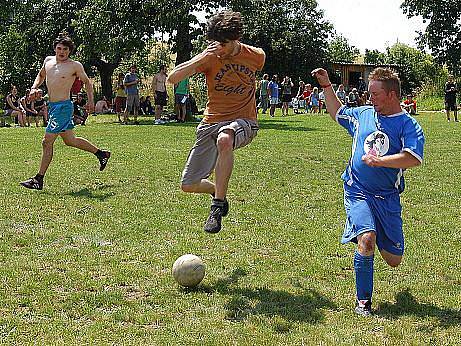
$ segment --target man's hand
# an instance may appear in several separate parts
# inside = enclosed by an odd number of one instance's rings
[[[381,158],[378,156],[367,154],[362,156],[362,161],[366,164],[371,167],[379,167],[381,162]]]
[[[213,55],[220,57],[224,52],[224,48],[222,47],[220,42],[215,41],[210,44],[207,47],[203,52],[204,57],[207,58],[211,57]]]
[[[326,70],[322,68],[317,68],[311,72],[312,76],[316,78],[320,85],[321,86],[325,86],[331,84],[329,78],[328,74]]]

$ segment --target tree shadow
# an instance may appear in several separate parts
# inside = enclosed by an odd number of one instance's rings
[[[321,129],[302,126],[293,126],[294,123],[299,123],[302,121],[296,120],[285,121],[285,119],[270,119],[266,120],[258,120],[260,129],[270,129],[284,131],[298,131],[302,132],[311,131],[322,131],[320,130]]]
[[[401,316],[410,316],[410,315],[422,318],[428,317],[432,317],[437,319],[439,323],[439,326],[446,328],[461,325],[461,311],[447,308],[441,308],[435,305],[428,303],[419,303],[411,293],[408,288],[395,295],[396,303],[391,303],[387,302],[380,304],[376,312],[377,315],[389,319],[396,319]]]
[[[197,125],[201,122],[199,121],[191,121],[183,123],[179,123],[175,121],[167,122],[165,124],[159,125],[155,125],[154,122],[155,118],[151,118],[153,119],[142,119],[138,120],[138,124],[135,125],[132,120],[131,120],[129,124],[127,125],[120,123],[117,121],[113,122],[114,124],[118,124],[123,127],[129,127],[146,126],[146,125],[150,126],[173,127],[171,126],[178,127],[197,127]]]
[[[77,191],[72,191],[65,194],[66,196],[70,196],[78,198],[84,197],[85,198],[92,199],[96,199],[100,201],[104,201],[111,197],[115,196],[115,192],[104,192],[104,190],[114,187],[116,185],[110,185],[100,184],[93,188],[94,187],[91,188],[85,187]]]
[[[323,309],[337,309],[336,305],[326,297],[314,290],[304,288],[302,294],[295,294],[280,290],[273,290],[266,287],[258,288],[241,288],[237,286],[239,279],[247,275],[247,272],[241,268],[236,268],[228,277],[217,280],[215,284],[211,286],[202,285],[197,287],[195,291],[210,293],[217,292],[221,294],[231,296],[225,307],[227,311],[226,316],[227,320],[239,322],[245,320],[251,316],[258,315],[263,315],[269,317],[276,317],[275,327],[278,332],[287,332],[290,328],[292,322],[305,322],[313,324],[321,322],[325,319]]]

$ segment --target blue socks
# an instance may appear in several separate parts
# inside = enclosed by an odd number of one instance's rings
[[[360,300],[369,300],[371,301],[373,289],[373,276],[374,268],[373,270],[374,259],[374,255],[370,256],[364,256],[360,254],[357,250],[355,250],[354,257],[354,267],[356,279],[356,284],[357,298],[360,302]]]

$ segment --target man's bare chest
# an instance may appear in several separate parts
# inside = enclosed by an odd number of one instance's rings
[[[74,67],[70,64],[60,64],[50,63],[45,66],[46,74],[48,79],[59,80],[73,79],[76,75]]]

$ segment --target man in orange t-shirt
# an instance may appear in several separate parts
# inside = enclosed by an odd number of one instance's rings
[[[204,51],[191,59],[175,67],[168,76],[167,81],[174,84],[196,73],[205,73],[208,92],[208,100],[203,119],[197,128],[197,139],[191,150],[182,175],[181,187],[184,192],[207,193],[213,195],[212,203],[209,216],[204,227],[205,232],[216,233],[220,231],[222,217],[227,215],[229,207],[226,197],[229,181],[232,171],[234,158],[233,151],[250,143],[259,129],[256,116],[255,83],[255,73],[263,68],[265,60],[265,54],[263,50],[239,42],[243,32],[243,26],[239,12],[224,11],[210,18],[207,23],[207,39],[212,42]],[[216,178],[214,183],[207,179],[214,169]]]

